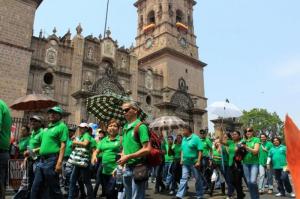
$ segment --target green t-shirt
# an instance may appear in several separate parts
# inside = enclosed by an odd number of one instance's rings
[[[18,145],[20,154],[24,155],[23,154],[26,149],[27,151],[27,147],[29,144],[30,136],[25,136],[27,137],[20,138]]]
[[[95,138],[91,136],[91,147],[92,149],[96,149],[97,147],[97,143],[95,139],[93,139]]]
[[[286,146],[282,145],[278,145],[280,146],[273,146],[270,150],[267,156],[271,158],[272,168],[275,169],[281,169],[287,166],[286,153]]]
[[[212,149],[213,158],[213,162],[215,162],[215,164],[221,164],[222,162],[222,157],[223,159],[224,166],[226,165],[227,167],[228,163],[228,153],[226,148],[223,144],[221,147],[221,151],[220,152],[215,148]],[[222,153],[223,155],[223,156],[221,155]]]
[[[220,152],[215,148],[213,148],[212,151],[213,158],[211,159],[213,159],[213,163],[217,165],[221,165],[222,160],[221,151]]]
[[[91,157],[92,150],[94,146],[92,145],[94,145],[93,142],[94,139],[92,137],[89,132],[84,132],[79,138],[80,142],[82,142],[87,140],[89,143],[87,146],[88,147],[84,147],[90,151],[89,156]]]
[[[191,165],[195,164],[198,158],[199,151],[203,151],[203,145],[200,139],[197,135],[193,133],[192,135],[188,137],[184,137],[182,143],[182,155],[183,163],[187,165]]]
[[[141,143],[144,143],[149,142],[149,135],[147,126],[145,125],[144,124],[139,127],[139,131],[138,133],[140,140],[140,142],[136,140],[136,139],[134,136],[134,129],[136,125],[140,123],[140,121],[138,118],[137,120],[129,124],[127,122],[123,128],[122,133],[123,137],[122,141],[123,151],[125,155],[132,154],[140,150],[142,147]],[[143,159],[141,158],[137,158],[135,159],[131,159],[126,163],[130,165],[134,164],[137,164],[143,161]]]
[[[236,147],[237,143],[236,143],[232,140],[228,140],[227,143],[228,159],[228,166],[232,166],[234,162],[234,159]]]
[[[98,143],[97,148],[102,154],[102,162],[103,168],[102,173],[108,175],[112,175],[113,170],[117,167],[116,157],[121,151],[120,152],[121,146],[120,141],[120,137],[118,136],[112,140],[107,136]]]
[[[210,139],[206,137],[207,138],[202,139],[200,138],[203,144],[203,157],[210,157],[210,153],[212,149],[212,143]]]
[[[167,163],[173,162],[174,158],[174,155],[176,154],[170,154],[169,156],[168,152],[169,154],[169,146],[167,142],[166,143],[164,146],[165,153],[164,158],[165,158],[165,162],[169,162]],[[171,149],[174,153],[174,146],[172,143],[171,148]]]
[[[260,145],[259,154],[259,164],[263,166],[265,166],[267,161],[268,153],[273,146],[273,144],[271,142],[267,141],[265,143],[261,143]],[[268,151],[263,150],[262,146],[263,147]]]
[[[9,109],[4,101],[0,99],[0,149],[9,151],[10,141],[11,131],[12,121]]]
[[[244,158],[243,160],[243,164],[259,164],[259,161],[258,154],[256,155],[252,154],[254,153],[248,152],[247,153]],[[252,137],[252,138],[245,140],[247,139],[243,139],[242,142],[245,142],[248,147],[254,149],[255,144],[260,143],[260,139],[256,137]]]
[[[73,149],[72,146],[73,142],[69,137],[66,142],[66,146],[65,150],[64,157],[69,157],[71,154]]]
[[[36,131],[34,130],[32,130],[32,131],[29,142],[29,146],[31,150],[38,148],[39,148],[41,143],[39,137],[41,134],[43,130],[41,127],[40,129]]]
[[[45,128],[40,137],[41,138],[40,155],[47,155],[59,153],[61,144],[61,142],[66,142],[69,136],[68,135],[68,128],[64,122],[63,121],[59,121],[53,124],[51,122],[48,126],[48,128]]]
[[[181,156],[181,151],[182,149],[181,144],[174,144],[174,150],[175,154],[174,159],[179,160],[180,160]]]

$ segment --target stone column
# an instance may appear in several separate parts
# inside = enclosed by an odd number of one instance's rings
[[[71,89],[71,93],[74,93],[82,90],[82,70],[83,66],[84,48],[84,38],[81,34],[82,32],[82,28],[80,24],[79,24],[76,29],[77,33],[75,37],[73,38],[72,43],[73,48],[72,67],[72,72]],[[78,123],[81,121],[82,109],[82,101],[78,100],[79,99],[70,98],[70,103],[69,101],[70,106],[70,110],[71,114],[69,118],[70,118],[70,123]]]

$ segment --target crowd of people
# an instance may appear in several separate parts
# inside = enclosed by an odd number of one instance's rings
[[[47,126],[44,126],[44,117],[37,115],[30,116],[30,124],[22,126],[18,143],[18,158],[22,158],[25,172],[21,185],[13,198],[28,198],[35,199],[52,197],[53,198],[88,198],[105,197],[111,199],[144,199],[148,183],[155,183],[154,194],[167,194],[171,197],[184,198],[189,187],[188,182],[195,181],[196,198],[204,198],[204,193],[213,196],[216,188],[220,187],[222,194],[227,198],[245,198],[243,183],[247,186],[251,199],[259,199],[261,194],[274,194],[279,197],[286,196],[295,197],[289,178],[286,157],[286,148],[279,137],[268,138],[266,134],[255,135],[253,128],[248,128],[242,133],[238,131],[223,133],[218,137],[212,138],[208,137],[206,129],[195,133],[189,125],[177,131],[176,136],[170,134],[164,135],[160,132],[153,132],[158,135],[160,142],[155,149],[159,148],[159,153],[154,154],[162,161],[157,165],[150,165],[147,160],[154,149],[152,141],[152,134],[145,123],[138,118],[139,108],[135,102],[125,102],[122,107],[123,113],[127,122],[122,127],[120,121],[113,118],[108,122],[105,130],[98,129],[96,136],[93,135],[91,126],[87,123],[83,122],[76,127],[68,127],[62,120],[63,110],[57,106],[48,110]],[[9,155],[12,149],[10,145],[11,118],[9,109],[4,102],[0,99],[0,199],[5,198],[5,189]],[[276,181],[277,188],[273,188],[273,177]],[[95,185],[92,184],[92,178],[95,178]],[[101,185],[101,195],[98,190]]]

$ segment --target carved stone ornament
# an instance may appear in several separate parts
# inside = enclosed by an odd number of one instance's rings
[[[89,60],[93,60],[94,50],[91,46],[89,49],[88,47],[87,56],[88,61]]]
[[[188,87],[187,86],[185,80],[181,77],[178,81],[178,86],[179,90],[184,91],[182,92],[186,92]]]
[[[145,85],[146,89],[152,90],[153,88],[153,75],[151,71],[149,70],[148,70],[145,75]]]
[[[51,65],[56,65],[57,61],[57,50],[51,47],[47,49],[46,52],[45,62]]]
[[[110,40],[108,39],[103,41],[103,46],[102,51],[103,49],[103,55],[104,57],[108,57],[114,59],[115,53],[115,48],[114,43]]]
[[[181,77],[178,81],[178,87],[179,87],[177,91],[175,92],[171,98],[171,103],[177,105],[178,109],[183,110],[181,111],[186,111],[191,110],[194,106],[193,100],[187,92],[187,86],[185,80],[182,78]]]

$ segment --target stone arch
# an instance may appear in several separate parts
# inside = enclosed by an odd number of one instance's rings
[[[117,93],[115,94],[125,95],[125,91],[121,84],[119,82],[115,81],[112,79],[106,76],[102,77],[104,78],[99,79],[93,84],[92,89],[91,89],[93,93],[98,94]]]
[[[171,99],[171,103],[177,106],[177,108],[182,110],[185,111],[190,111],[194,106],[193,102],[189,94],[183,91],[179,90],[172,95]]]

